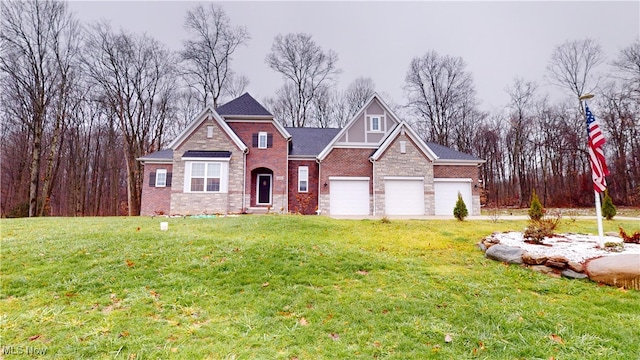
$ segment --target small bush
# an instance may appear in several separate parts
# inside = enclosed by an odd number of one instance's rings
[[[619,233],[624,243],[631,243],[640,244],[640,231],[636,231],[631,235],[627,234],[623,228],[619,226]]]
[[[616,208],[613,203],[611,198],[608,194],[608,190],[605,190],[605,193],[602,205],[602,214],[607,220],[611,220],[616,214],[617,212]]]
[[[536,221],[537,221],[541,220],[544,215],[544,209],[534,189],[531,196],[531,203],[530,208],[528,212],[528,214],[531,220]]]
[[[538,220],[530,220],[529,224],[524,233],[524,239],[529,242],[537,244],[541,244],[546,237],[551,237],[555,235],[554,231],[557,227],[561,218],[561,214],[557,214],[552,217],[545,217]]]
[[[456,204],[454,208],[453,213],[456,219],[463,221],[468,215],[468,211],[466,205],[463,200],[460,192],[458,192],[458,198],[456,202]]]
[[[604,243],[604,250],[610,252],[620,252],[624,251],[624,243],[618,242],[608,242]]]

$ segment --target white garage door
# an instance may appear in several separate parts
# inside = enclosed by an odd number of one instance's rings
[[[423,178],[407,178],[401,179],[385,178],[385,214],[390,215],[425,215],[424,194],[424,183]]]
[[[471,179],[434,179],[435,215],[453,215],[453,210],[456,204],[458,192],[460,192],[468,210],[469,214],[471,214],[472,205],[471,184]]]
[[[369,196],[369,178],[357,177],[349,178],[345,176],[340,178],[330,178],[330,215],[370,215]]]

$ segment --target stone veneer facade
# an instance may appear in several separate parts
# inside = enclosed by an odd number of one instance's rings
[[[244,154],[217,123],[213,119],[209,118],[200,125],[173,153],[174,161],[171,197],[171,214],[174,215],[239,213],[243,211],[243,196]],[[208,150],[231,151],[232,155],[229,162],[228,183],[228,193],[199,192],[195,193],[184,192],[185,168],[185,163],[182,159],[183,154],[189,150]],[[213,138],[207,138],[207,126],[214,125]]]
[[[423,178],[425,203],[424,207],[426,216],[435,214],[433,175],[434,168],[433,163],[423,153],[410,138],[405,135],[399,135],[390,145],[379,159],[373,164],[374,179],[375,215],[385,215],[385,176],[412,177],[419,177]],[[400,144],[403,140],[406,144],[405,148],[406,152],[402,153]]]

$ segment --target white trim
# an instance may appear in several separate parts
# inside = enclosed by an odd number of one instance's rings
[[[260,149],[267,149],[268,147],[268,133],[263,131],[260,131],[259,133],[258,131],[257,146],[258,144],[257,148]],[[262,140],[261,142],[262,138],[264,141],[264,146],[261,146]]]
[[[324,160],[335,146],[340,138],[344,135],[348,134],[348,130],[352,127],[355,122],[361,115],[366,116],[365,111],[374,100],[378,101],[383,109],[385,118],[389,116],[400,123],[403,122],[380,97],[377,93],[374,93],[364,104],[361,108],[342,129],[326,146],[318,155],[317,158],[320,161]],[[353,147],[369,147],[367,146],[357,145]],[[365,119],[365,130],[367,129],[366,118]],[[373,143],[373,148],[377,147],[377,145]],[[371,143],[366,145],[372,145]]]
[[[172,165],[173,163],[173,159],[151,159],[149,160],[142,158],[135,159],[141,162],[146,165],[147,164],[163,164]]]
[[[200,125],[211,117],[231,139],[240,150],[245,151],[248,149],[247,147],[237,135],[229,126],[211,106],[207,106],[199,115],[195,117],[193,121],[168,145],[168,148],[175,150],[183,144],[188,138]]]
[[[231,158],[231,157],[228,158],[224,157],[220,158],[202,157],[183,157],[180,159],[184,161],[201,162],[230,162]]]
[[[333,149],[338,148],[369,148],[374,149],[378,148],[379,144],[373,143],[346,143],[342,142],[340,143],[336,143]]]
[[[341,176],[329,176],[329,180],[342,180],[361,181],[365,180],[369,181],[370,179],[370,177],[359,177]]]
[[[482,159],[474,160],[458,160],[448,159],[442,160],[436,159],[436,161],[434,161],[434,166],[444,166],[448,165],[453,166],[481,166],[479,165],[486,162],[486,160],[480,160]]]
[[[473,179],[469,178],[434,178],[433,182],[467,182],[471,183]]]
[[[367,124],[365,125],[366,129],[366,132],[371,133],[381,133],[385,132],[386,128],[386,126],[383,126],[383,121],[386,125],[386,122],[385,115],[373,114],[371,115],[367,114],[365,119],[366,119]],[[378,129],[373,129],[373,118],[377,118],[378,120]]]
[[[270,174],[256,174],[256,205],[271,205],[272,203],[273,189],[273,176]],[[267,203],[263,203],[259,202],[260,196],[260,177],[264,177],[263,176],[269,177],[270,181],[269,186],[269,202]]]
[[[298,192],[301,193],[308,193],[309,191],[309,166],[298,166]],[[304,179],[305,185],[306,183],[306,188],[305,190],[301,190],[301,183]],[[303,180],[301,174],[302,170],[305,170],[306,174],[305,173],[305,177]]]
[[[438,159],[437,155],[426,145],[406,122],[401,121],[388,135],[384,140],[378,149],[374,153],[370,158],[374,161],[378,161],[384,153],[397,137],[403,132],[408,137],[414,141],[417,146],[426,156],[429,160],[434,161]]]
[[[167,177],[167,169],[157,169],[156,172],[155,183],[155,187],[166,187]],[[164,183],[160,185],[159,186],[158,178],[158,174],[160,174],[160,173],[164,174]]]
[[[424,181],[425,179],[424,177],[420,177],[402,176],[384,176],[383,179],[386,180],[401,180],[420,181]]]
[[[200,193],[205,194],[228,193],[229,173],[229,163],[221,161],[202,161],[200,158],[199,161],[184,161],[184,179],[183,192],[186,193],[196,194]],[[204,191],[191,191],[191,168],[193,163],[201,163],[205,164],[205,176]],[[206,178],[207,164],[213,164],[211,163],[220,164],[220,187],[219,191],[206,191]]]

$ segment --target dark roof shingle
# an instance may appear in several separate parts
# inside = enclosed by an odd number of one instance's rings
[[[330,128],[297,128],[289,127],[285,129],[292,135],[290,155],[295,156],[317,156],[338,133],[342,129]]]
[[[427,146],[438,156],[439,160],[460,160],[479,161],[483,160],[472,155],[458,151],[442,145],[431,142],[426,142]]]
[[[140,158],[140,159],[149,160],[172,160],[173,158],[173,150],[169,149],[164,149],[166,150],[155,151],[157,152],[150,153]]]
[[[274,116],[266,109],[248,93],[244,93],[243,95],[223,105],[219,106],[216,110],[217,113],[222,116],[236,115],[259,116]]]
[[[193,150],[189,150],[184,153],[182,157],[193,158],[230,158],[232,154],[230,151],[213,151]]]

